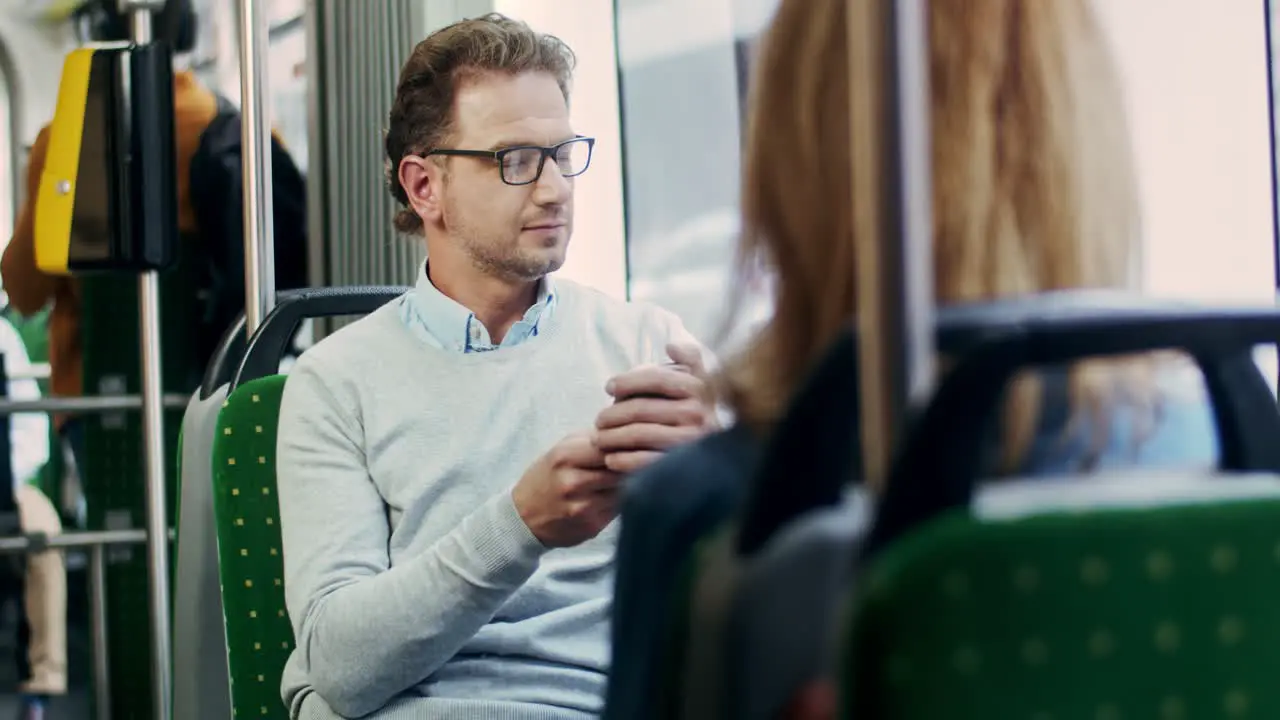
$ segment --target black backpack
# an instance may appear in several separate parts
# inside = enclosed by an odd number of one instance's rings
[[[241,114],[233,104],[219,95],[217,114],[204,131],[190,167],[191,196],[198,226],[195,255],[200,311],[197,320],[198,356],[207,363],[222,335],[244,309],[244,241],[243,222]],[[308,283],[307,192],[305,179],[289,154],[273,134],[271,142],[275,286],[277,291],[306,287]]]

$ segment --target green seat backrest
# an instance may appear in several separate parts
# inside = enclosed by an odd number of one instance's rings
[[[982,522],[963,512],[939,518],[891,546],[868,567],[853,601],[843,667],[842,716],[859,720],[976,719],[1272,718],[1280,717],[1280,686],[1274,678],[1280,655],[1280,502],[1273,498],[1208,504],[1053,514]]]
[[[293,633],[285,608],[279,510],[276,493],[275,464],[278,412],[286,377],[272,376],[248,382],[233,391],[218,416],[213,452],[214,504],[218,541],[219,567],[231,684],[232,707],[238,718],[288,718],[288,714],[280,696],[281,675],[293,645]]]

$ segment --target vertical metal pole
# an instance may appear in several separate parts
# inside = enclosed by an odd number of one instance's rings
[[[893,452],[910,405],[925,398],[933,378],[934,302],[932,276],[932,237],[927,15],[927,0],[873,0],[848,4],[851,122],[853,157],[875,157],[875,163],[854,162],[853,179],[858,282],[860,381],[863,445],[868,480],[880,482],[889,469]]]
[[[110,684],[106,606],[106,590],[105,546],[98,544],[90,548],[89,588],[90,600],[90,624],[93,659],[92,667],[97,720],[110,720],[111,714],[110,697]]]
[[[323,242],[328,215],[324,199],[327,194],[328,182],[326,174],[330,150],[324,141],[326,128],[324,92],[329,81],[325,69],[330,62],[322,53],[332,52],[324,39],[332,24],[327,16],[327,4],[319,0],[307,0],[304,15],[306,42],[305,72],[308,84],[308,141],[307,187],[308,257],[308,278],[310,285],[327,285],[327,251]],[[321,321],[312,321],[319,329]]]
[[[169,553],[164,446],[164,429],[160,343],[160,305],[158,271],[147,271],[140,276],[138,285],[140,314],[142,407],[146,488],[145,521],[147,536],[150,617],[151,621],[153,693],[154,718],[166,720],[170,717],[171,653],[169,611]],[[128,0],[121,0],[121,10],[131,11],[133,42],[140,45],[152,41],[152,11],[163,6],[163,2]]]
[[[1280,127],[1278,123],[1276,103],[1277,98],[1277,76],[1275,63],[1277,59],[1276,35],[1277,21],[1275,16],[1276,8],[1274,0],[1265,0],[1263,10],[1263,26],[1265,30],[1266,44],[1268,101],[1270,177],[1273,189],[1271,206],[1273,265],[1276,293],[1273,299],[1280,305],[1280,197],[1276,197],[1280,189],[1280,164],[1277,155],[1280,150]],[[1273,393],[1280,392],[1280,367],[1277,367],[1277,374],[1273,379],[1275,383],[1272,387]],[[1134,268],[1141,266],[1135,263]]]
[[[254,0],[239,0],[239,36],[241,95],[244,230],[245,253],[246,335],[251,336],[274,305],[275,295],[271,147],[268,86],[265,70],[268,40],[262,4]]]

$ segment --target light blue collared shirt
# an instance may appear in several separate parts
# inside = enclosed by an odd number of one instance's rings
[[[400,310],[401,319],[419,339],[432,346],[461,353],[484,352],[515,346],[537,335],[539,323],[551,315],[555,304],[555,295],[551,278],[545,276],[539,286],[537,300],[511,328],[498,345],[493,342],[487,329],[470,310],[438,290],[430,280],[424,263],[414,290],[407,294]]]

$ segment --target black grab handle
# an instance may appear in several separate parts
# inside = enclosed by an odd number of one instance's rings
[[[211,356],[200,386],[200,400],[207,400],[223,385],[230,385],[244,358],[247,342],[245,336],[246,317],[242,310],[236,316],[232,323],[222,335]],[[277,292],[277,303],[292,302],[299,293],[312,290],[312,288],[283,290]]]
[[[409,288],[401,286],[341,286],[292,290],[280,293],[278,303],[265,318],[249,342],[243,358],[231,384],[232,392],[241,385],[252,380],[276,374],[289,342],[303,319],[368,314],[408,292]]]
[[[242,311],[221,337],[210,359],[200,386],[200,400],[208,400],[218,388],[231,382],[244,354],[245,342],[244,336],[246,319]]]
[[[1202,370],[1215,414],[1222,453],[1220,465],[1226,471],[1280,472],[1280,418],[1275,399],[1252,356],[1254,346],[1280,342],[1280,309],[1191,307],[1150,301],[1127,301],[1092,307],[1077,305],[1060,296],[1055,302],[1030,303],[1026,308],[1003,308],[990,313],[976,307],[963,307],[940,328],[942,334],[963,332],[973,345],[960,355],[906,435],[885,487],[875,520],[863,548],[863,558],[870,557],[905,532],[949,510],[970,507],[980,476],[986,421],[996,416],[1006,385],[1024,368],[1082,359],[1163,350],[1183,350],[1193,357]],[[986,333],[974,332],[985,325]]]

